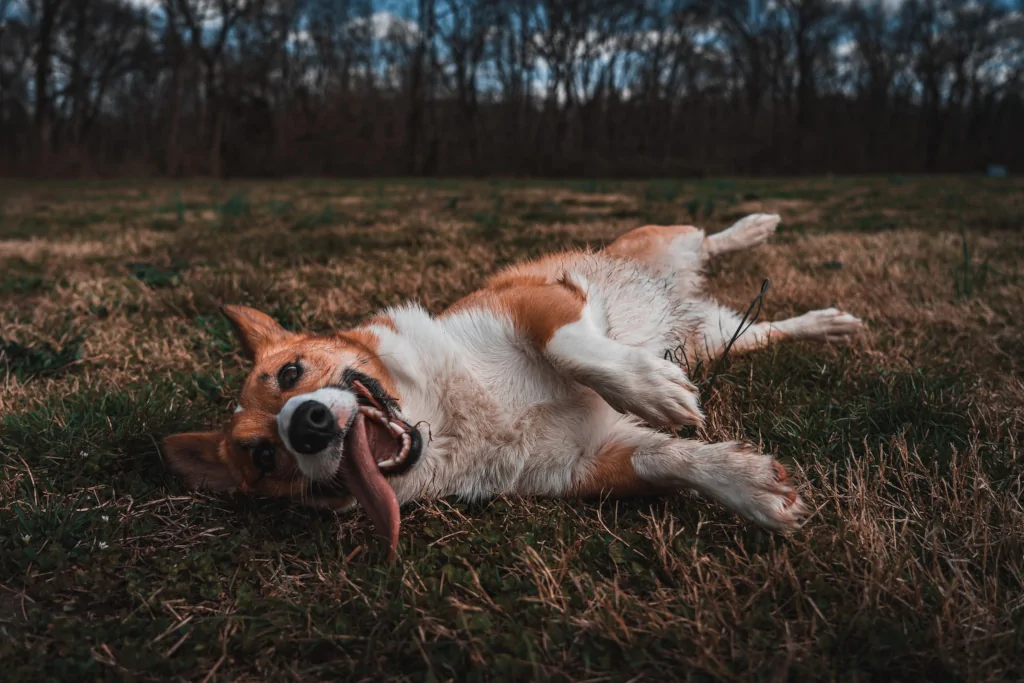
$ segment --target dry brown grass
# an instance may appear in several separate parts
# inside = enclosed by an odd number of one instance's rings
[[[0,196],[0,300],[2,307],[0,409],[0,655],[12,680],[119,678],[220,680],[457,679],[665,680],[669,679],[1018,680],[1024,677],[1024,507],[1019,455],[1024,424],[1023,184],[960,178],[837,180],[660,183],[247,183],[8,185]],[[256,305],[292,327],[323,329],[354,324],[382,306],[414,297],[436,311],[471,290],[502,263],[566,246],[600,245],[645,222],[695,222],[715,230],[754,210],[781,210],[785,224],[771,246],[723,259],[711,268],[714,293],[743,309],[766,276],[772,279],[763,314],[770,319],[836,304],[866,319],[868,331],[851,349],[783,345],[733,362],[713,385],[706,438],[748,438],[795,466],[819,512],[794,539],[773,538],[692,495],[599,503],[505,500],[470,506],[451,500],[412,507],[398,567],[380,565],[363,516],[337,517],[276,502],[189,494],[164,468],[155,445],[167,433],[217,424],[228,413],[243,367],[217,306],[223,301]]]

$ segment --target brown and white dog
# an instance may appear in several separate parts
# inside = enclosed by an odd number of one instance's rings
[[[694,489],[769,529],[784,532],[798,527],[807,512],[785,470],[775,459],[739,442],[706,444],[661,431],[704,422],[696,390],[682,369],[662,356],[682,344],[689,359],[719,356],[739,326],[741,317],[703,295],[702,267],[709,257],[762,244],[773,234],[780,217],[756,213],[714,236],[689,226],[648,226],[629,232],[601,251],[560,253],[508,268],[435,318],[415,304],[386,310],[354,330],[324,335],[289,333],[263,312],[236,306],[224,307],[255,367],[243,386],[238,407],[226,431],[173,435],[163,442],[170,465],[194,487],[297,498],[311,505],[342,510],[360,502],[393,554],[397,547],[401,504],[417,499],[457,495],[471,500],[503,494],[550,497],[624,495]],[[764,347],[770,339],[806,339],[844,343],[862,326],[858,318],[828,308],[778,322],[755,323],[734,341],[733,353]]]

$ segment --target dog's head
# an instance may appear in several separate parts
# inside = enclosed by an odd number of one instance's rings
[[[352,501],[345,489],[364,507],[393,553],[398,541],[399,503],[386,477],[403,473],[416,464],[423,446],[420,434],[403,415],[395,382],[379,360],[376,336],[365,330],[322,336],[289,332],[265,314],[246,307],[224,306],[224,311],[236,330],[246,355],[254,361],[254,368],[245,381],[236,411],[224,432],[174,434],[164,439],[164,452],[173,470],[184,477],[192,487],[214,490],[238,490],[247,494],[293,497],[317,507],[340,508]]]

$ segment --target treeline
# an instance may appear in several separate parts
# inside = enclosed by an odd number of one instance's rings
[[[369,0],[0,0],[0,173],[43,176],[153,174],[173,176],[346,175],[674,175],[954,171],[979,170],[992,163],[1019,167],[1024,159],[1024,23],[1020,0],[656,0],[414,0],[388,3]]]

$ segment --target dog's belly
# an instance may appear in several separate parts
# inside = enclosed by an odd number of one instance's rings
[[[628,418],[618,413],[594,392],[582,387],[573,399],[536,406],[528,454],[514,488],[515,494],[534,496],[562,496],[573,488],[587,468],[582,465],[597,453],[617,424]]]
[[[596,453],[615,424],[623,418],[589,388],[559,376],[547,361],[527,347],[514,343],[489,345],[483,354],[464,348],[456,369],[450,366],[441,391],[430,401],[436,411],[432,423],[432,436],[421,464],[409,473],[391,481],[401,501],[455,495],[474,501],[500,495],[563,496],[579,478],[580,462]]]
[[[615,426],[625,417],[613,410],[594,390],[558,375],[548,362],[531,349],[514,344],[501,351],[492,347],[489,352],[489,363],[472,354],[466,360],[473,382],[478,384],[494,412],[482,417],[485,421],[478,430],[468,430],[462,434],[477,433],[477,439],[460,439],[453,446],[462,456],[454,459],[463,463],[462,471],[453,480],[454,492],[472,499],[502,494],[548,496],[562,496],[574,486],[581,470],[580,463],[597,452]]]
[[[435,451],[435,483],[446,482],[439,495],[455,494],[468,499],[481,499],[503,494],[530,496],[560,496],[572,489],[583,470],[581,463],[596,454],[613,429],[624,418],[590,390],[581,387],[579,391],[553,402],[535,403],[515,411],[509,410],[501,422],[490,422],[452,434],[437,445],[445,452]]]

